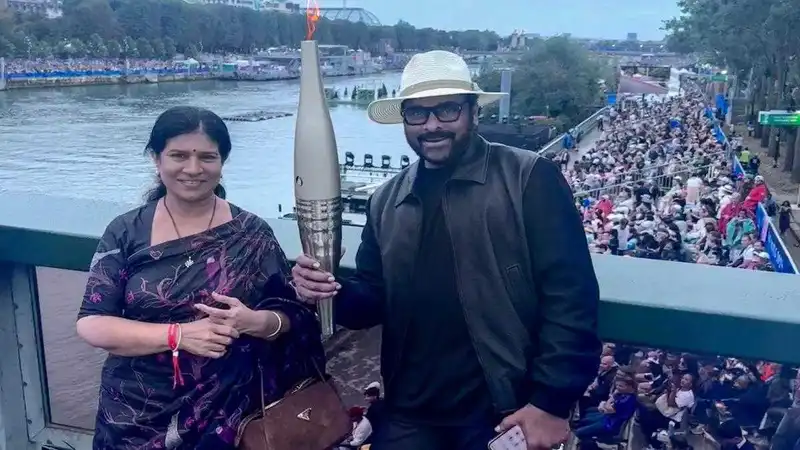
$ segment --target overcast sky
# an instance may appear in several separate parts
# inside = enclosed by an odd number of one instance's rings
[[[391,25],[402,19],[417,27],[431,27],[450,30],[463,29],[491,29],[505,36],[517,28],[547,36],[570,32],[574,37],[593,38],[624,39],[629,32],[637,32],[640,40],[662,39],[664,33],[660,30],[663,20],[676,16],[679,12],[675,0],[650,1],[646,0],[443,0],[347,0],[347,7],[362,7],[374,13],[383,24]],[[321,7],[342,6],[344,0],[318,0]]]

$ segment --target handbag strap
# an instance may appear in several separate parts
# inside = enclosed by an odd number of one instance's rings
[[[264,414],[266,410],[263,367],[262,366],[260,356],[258,359],[258,365],[260,385],[260,399],[262,414]],[[312,356],[309,359],[320,381],[324,383],[328,383],[325,373]],[[271,439],[265,427],[262,427],[264,440],[265,449],[270,450],[272,449]],[[341,404],[344,408],[345,403],[339,391],[334,386],[330,386]],[[291,392],[298,390],[297,386],[301,386],[300,390],[307,379],[296,386]],[[285,397],[288,394],[284,394]]]

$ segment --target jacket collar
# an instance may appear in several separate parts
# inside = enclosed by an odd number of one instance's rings
[[[491,147],[490,143],[475,132],[472,137],[470,147],[465,154],[454,170],[451,179],[475,182],[481,184],[486,184],[488,165]],[[419,158],[415,163],[410,166],[398,190],[395,202],[396,207],[403,203],[412,194],[414,185],[419,171],[419,165],[425,163]]]

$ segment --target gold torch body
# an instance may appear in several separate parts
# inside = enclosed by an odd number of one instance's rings
[[[325,96],[317,41],[308,40],[301,42],[301,67],[300,92],[295,134],[294,163],[294,182],[296,209],[300,238],[304,254],[318,261],[324,271],[336,274],[342,254],[342,204],[338,154],[333,126]],[[333,298],[318,302],[318,314],[324,339],[334,333]]]

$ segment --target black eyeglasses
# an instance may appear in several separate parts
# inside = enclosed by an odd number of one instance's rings
[[[407,106],[400,112],[406,124],[415,126],[422,125],[428,122],[431,113],[433,113],[439,122],[446,123],[454,122],[459,119],[465,105],[470,104],[467,102],[445,102],[431,107],[419,106]]]

